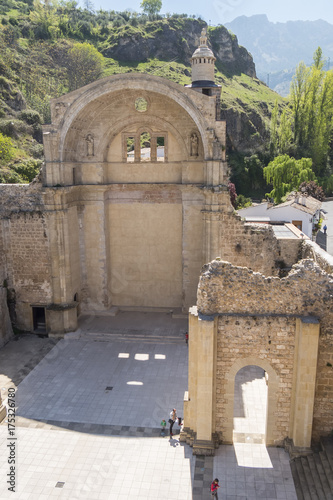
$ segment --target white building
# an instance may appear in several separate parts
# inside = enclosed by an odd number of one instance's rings
[[[270,203],[266,202],[238,210],[239,215],[247,220],[253,221],[255,217],[255,222],[272,222],[291,223],[311,239],[313,231],[321,216],[321,207],[322,203],[318,200],[310,196],[306,196],[299,193],[291,193],[285,202],[275,206]]]

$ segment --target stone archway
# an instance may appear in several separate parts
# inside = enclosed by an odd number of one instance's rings
[[[238,359],[232,366],[227,375],[227,381],[225,398],[226,400],[226,420],[224,436],[224,441],[231,444],[233,441],[233,418],[235,382],[235,377],[239,370],[248,365],[254,365],[260,367],[267,373],[268,379],[267,407],[266,430],[266,445],[274,445],[273,429],[275,428],[276,420],[277,397],[276,397],[279,381],[279,377],[268,362],[267,360],[262,359],[255,357],[247,357],[249,358]]]
[[[265,444],[266,440],[267,401],[268,378],[265,370],[255,365],[247,365],[239,370],[235,377],[234,407],[233,422],[233,443],[246,443]]]

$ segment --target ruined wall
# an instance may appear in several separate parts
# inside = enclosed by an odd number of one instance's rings
[[[48,240],[47,235],[47,222],[44,214],[38,213],[28,213],[24,212],[19,214],[13,214],[8,223],[7,257],[8,275],[8,287],[14,290],[15,296],[17,323],[17,328],[27,329],[31,329],[32,325],[29,321],[29,315],[31,318],[30,304],[39,305],[45,305],[52,300],[51,278]]]
[[[237,267],[227,262],[216,260],[204,266],[202,274],[199,281],[197,306],[199,311],[204,314],[225,314],[278,315],[301,317],[306,316],[314,316],[319,318],[323,329],[328,333],[333,335],[333,276],[328,274],[317,264],[309,259],[305,259],[294,265],[291,271],[285,278],[267,277],[260,273],[247,268]]]
[[[325,272],[313,260],[307,259],[296,264],[286,278],[266,277],[247,268],[236,267],[227,262],[215,261],[205,266],[199,282],[197,307],[200,315],[219,315],[218,332],[217,406],[218,410],[216,419],[218,430],[223,431],[227,416],[225,412],[224,388],[228,378],[228,369],[239,359],[250,357],[256,359],[260,367],[260,360],[267,360],[280,378],[279,387],[276,395],[278,407],[275,416],[277,420],[276,428],[280,438],[288,435],[288,420],[287,415],[290,410],[289,401],[294,365],[294,354],[296,333],[295,322],[297,318],[307,317],[317,317],[320,322],[320,329],[312,437],[317,440],[321,434],[328,434],[332,427],[333,401],[333,326],[333,276]]]
[[[51,300],[51,280],[49,250],[46,215],[42,213],[42,190],[39,182],[28,185],[6,185],[0,186],[1,203],[0,208],[0,222],[2,238],[2,252],[1,272],[7,283],[10,297],[12,318],[18,328],[32,330],[32,313],[30,304],[45,304]]]
[[[302,241],[301,250],[301,258],[304,259],[308,258],[312,259],[325,271],[330,274],[333,274],[333,256],[329,254],[325,251],[316,243],[310,240]]]
[[[255,271],[260,272],[266,276],[278,276],[281,268],[290,267],[298,261],[300,249],[301,240],[295,239],[290,239],[284,240],[276,238],[271,225],[265,224],[254,224],[244,223],[238,215],[232,214],[223,214],[221,218],[220,235],[220,256],[222,260],[228,261],[237,266],[245,266],[250,268]]]
[[[278,377],[278,382],[274,396],[277,409],[275,413],[275,424],[272,431],[272,436],[276,444],[280,444],[287,435],[288,437],[292,389],[295,330],[295,318],[280,317],[276,318],[249,316],[244,317],[224,315],[218,318],[217,349],[216,405],[216,432],[222,433],[224,438],[227,428],[226,423],[230,416],[229,412],[234,410],[228,398],[228,386],[231,381],[230,371],[238,360],[249,358],[256,360],[258,364],[263,361],[268,361]],[[265,368],[262,364],[258,366]]]

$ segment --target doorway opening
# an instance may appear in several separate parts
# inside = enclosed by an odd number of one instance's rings
[[[46,327],[45,308],[43,307],[38,307],[32,306],[33,320],[33,331],[36,333],[46,333]]]
[[[266,444],[267,405],[268,385],[268,377],[267,372],[258,366],[254,365],[248,365],[239,370],[235,377],[234,400],[233,425],[233,442],[247,443]]]

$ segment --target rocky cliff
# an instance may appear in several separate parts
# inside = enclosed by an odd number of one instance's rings
[[[187,18],[179,19],[164,19],[148,23],[144,27],[125,26],[113,31],[104,45],[102,52],[104,56],[124,62],[143,62],[153,58],[165,61],[177,61],[189,66],[191,57],[198,44],[202,28],[206,26],[205,21]],[[252,77],[256,76],[254,63],[252,57],[246,49],[239,46],[236,36],[231,34],[223,25],[215,28],[209,28],[208,35],[211,47],[217,59],[216,65],[222,72],[230,75],[243,73]]]

